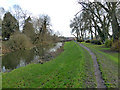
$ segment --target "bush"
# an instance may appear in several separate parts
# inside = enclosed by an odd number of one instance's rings
[[[84,40],[80,39],[78,40],[76,41],[78,42],[84,42]]]
[[[90,40],[87,40],[84,42],[89,43],[90,43]]]
[[[113,40],[112,39],[110,40],[106,40],[105,43],[105,47],[109,47],[109,49],[112,45]]]
[[[94,44],[101,45],[102,44],[100,40],[92,40],[91,43]]]
[[[31,48],[32,46],[32,42],[31,44],[30,37],[29,39],[26,35],[19,33],[14,33],[16,34],[12,35],[8,41],[6,41],[6,45],[11,49],[13,50],[22,49]]]
[[[118,51],[119,53],[120,49],[120,39],[116,41],[115,41],[112,45],[111,49],[115,51]]]
[[[6,41],[2,41],[2,54],[3,54],[11,52],[10,47],[9,49],[6,43]]]

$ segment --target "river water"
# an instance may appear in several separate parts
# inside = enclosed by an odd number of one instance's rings
[[[52,58],[48,58],[53,56],[49,55],[53,52],[54,52],[63,45],[61,44],[63,43],[59,42],[57,43],[56,43],[54,47],[50,48],[52,47],[44,47],[42,46],[36,47],[30,50],[21,50],[14,52],[12,52],[6,55],[2,56],[2,72],[8,72],[14,69],[25,66],[28,64],[33,63],[39,63],[41,58],[43,61],[45,57],[46,62],[47,61]]]

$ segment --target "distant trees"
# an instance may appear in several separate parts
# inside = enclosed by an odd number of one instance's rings
[[[16,21],[15,17],[12,16],[10,12],[7,12],[4,16],[2,24],[2,36],[3,40],[8,39],[9,39],[11,34],[12,34],[16,31],[19,31],[19,24],[17,20]]]
[[[80,23],[79,23],[78,18],[74,18],[73,21],[71,21],[70,28],[72,28],[72,31],[71,32],[76,38],[78,42],[78,39],[79,39],[79,34],[80,34],[79,32],[80,32],[80,29],[79,29],[80,26],[79,26]],[[74,33],[76,33],[74,34]],[[75,34],[77,34],[75,35]]]

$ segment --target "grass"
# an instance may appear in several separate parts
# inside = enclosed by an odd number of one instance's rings
[[[63,52],[58,56],[54,59],[50,61],[43,64],[30,64],[24,67],[22,67],[7,73],[3,73],[2,78],[3,81],[2,82],[3,88],[91,88],[96,87],[96,82],[94,74],[93,61],[91,58],[91,57],[87,51],[81,47],[79,46],[74,42],[66,42],[64,46],[64,52]]]
[[[2,89],[2,75],[0,71],[0,90]]]
[[[2,76],[0,71],[0,90],[1,90],[2,86]],[[1,49],[2,45],[2,42],[0,40],[0,58],[2,55]],[[1,57],[0,59],[0,70],[1,68]],[[1,40],[1,35],[0,38]]]
[[[2,46],[2,41],[0,41],[0,56],[2,56],[2,50],[1,52],[2,48],[1,50]]]
[[[104,45],[96,45],[88,43],[83,43],[85,42],[81,43],[86,46],[92,50],[92,52],[94,52],[96,54],[97,58],[99,64],[103,79],[104,79],[105,83],[108,88],[118,88],[118,53],[116,52],[111,51],[110,48],[105,48]]]

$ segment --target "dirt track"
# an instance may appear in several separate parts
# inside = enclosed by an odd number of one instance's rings
[[[97,86],[97,88],[106,88],[104,81],[102,77],[102,75],[100,71],[99,67],[96,56],[90,49],[83,45],[78,42],[76,42],[76,43],[85,49],[89,52],[92,58],[94,65],[94,70],[96,78]]]

